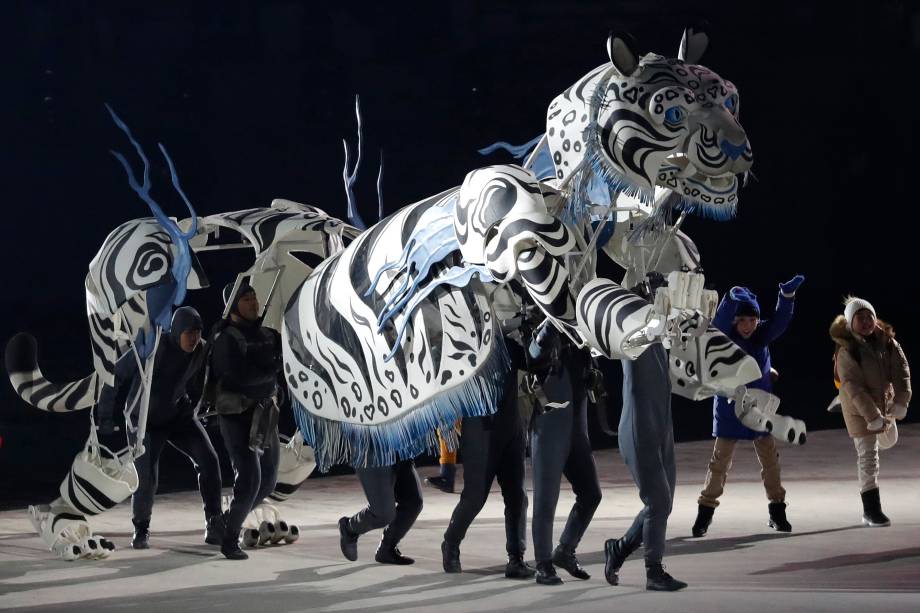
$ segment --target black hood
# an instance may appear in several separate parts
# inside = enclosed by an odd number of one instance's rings
[[[234,295],[232,295],[233,289],[233,285],[232,283],[225,286],[222,292],[225,306],[229,303],[232,303],[228,313],[235,313],[239,315],[237,305],[240,299],[245,295],[251,292],[255,293],[255,289],[246,281],[242,281]]]
[[[189,306],[184,306],[177,309],[173,314],[170,332],[170,339],[177,347],[179,344],[179,340],[182,333],[188,330],[203,330],[203,322],[201,317],[197,310]]]

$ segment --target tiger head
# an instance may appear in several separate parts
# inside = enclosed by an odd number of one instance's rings
[[[622,37],[612,36],[608,41],[609,63],[596,68],[552,101],[548,109],[547,140],[559,183],[596,176],[602,177],[613,192],[625,192],[651,204],[657,187],[676,192],[678,209],[726,220],[735,213],[739,183],[737,175],[747,173],[753,160],[748,137],[739,122],[740,99],[734,85],[698,63],[708,41],[706,35],[687,29],[684,34],[676,60],[651,53],[639,58]]]

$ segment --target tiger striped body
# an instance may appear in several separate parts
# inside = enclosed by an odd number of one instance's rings
[[[610,43],[611,63],[595,69],[558,97],[549,107],[546,135],[531,160],[544,153],[551,157],[555,172],[537,177],[528,167],[494,166],[469,172],[461,187],[409,206],[371,228],[344,251],[324,262],[302,287],[284,318],[285,370],[296,401],[298,422],[322,469],[338,461],[358,466],[383,465],[414,456],[431,443],[434,429],[450,432],[455,418],[492,412],[497,404],[495,379],[505,376],[497,342],[494,312],[478,282],[501,285],[514,281],[547,318],[579,344],[609,358],[634,359],[655,341],[678,347],[676,362],[690,362],[720,382],[681,380],[689,396],[712,393],[757,378],[743,354],[717,331],[706,329],[715,293],[704,290],[696,246],[670,223],[673,210],[724,219],[735,213],[739,174],[748,171],[753,160],[748,140],[738,121],[738,95],[733,85],[698,63],[698,36],[683,41],[680,58],[636,57],[618,40]],[[668,280],[662,293],[641,296],[610,279],[595,279],[595,251],[601,248],[589,217],[599,207],[614,225],[618,220],[611,208],[622,193],[638,199],[634,232],[621,233],[608,252],[627,269],[625,284],[644,282],[648,273],[660,273]],[[595,202],[598,193],[606,193],[607,204]]]

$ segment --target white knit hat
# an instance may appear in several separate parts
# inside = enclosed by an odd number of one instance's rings
[[[844,314],[848,328],[852,328],[852,322],[853,318],[858,311],[865,309],[872,313],[873,317],[877,317],[874,307],[866,300],[856,297],[850,296],[845,302],[845,307]]]

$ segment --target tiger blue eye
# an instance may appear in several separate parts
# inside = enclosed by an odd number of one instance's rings
[[[683,119],[684,115],[683,108],[676,106],[668,109],[665,113],[665,120],[669,123],[678,123]]]
[[[724,104],[725,106],[728,110],[733,112],[735,108],[735,101],[734,97],[730,97],[725,100]]]

